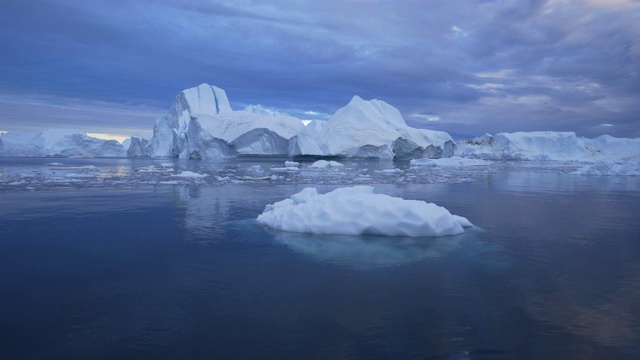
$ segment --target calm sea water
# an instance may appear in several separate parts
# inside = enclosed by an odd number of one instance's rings
[[[51,175],[50,159],[0,162],[0,355],[4,359],[171,359],[175,358],[242,359],[352,359],[640,359],[640,190],[637,178],[575,176],[563,167],[552,169],[533,164],[499,164],[478,170],[414,170],[394,163],[354,163],[340,171],[288,172],[268,180],[240,180],[252,171],[267,173],[282,161],[211,164],[202,162],[174,163],[178,167],[211,174],[205,181],[174,182],[139,174],[136,169],[150,165],[129,160],[84,160],[65,170],[74,176]],[[352,183],[373,184],[377,192],[435,203],[471,220],[477,227],[455,237],[431,238],[343,237],[281,233],[260,227],[253,221],[266,205],[287,197],[310,185],[323,192]],[[98,165],[84,178],[86,164]]]

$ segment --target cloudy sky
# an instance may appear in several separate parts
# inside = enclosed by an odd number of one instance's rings
[[[93,133],[125,134],[150,132],[155,118],[166,113],[178,91],[205,82],[225,89],[235,110],[252,103],[307,119],[324,118],[348,103],[353,95],[383,100],[398,108],[411,126],[447,131],[456,138],[473,137],[487,132],[548,130],[574,131],[583,136],[594,137],[605,133],[623,137],[640,137],[640,0],[456,0],[438,1],[416,0],[163,0],[155,1],[133,0],[0,0],[0,131],[54,128],[74,128]]]

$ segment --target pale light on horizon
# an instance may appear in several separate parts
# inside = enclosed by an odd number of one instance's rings
[[[93,137],[105,140],[115,140],[122,144],[125,140],[129,138],[130,136],[116,134],[96,133],[87,133],[87,135]]]

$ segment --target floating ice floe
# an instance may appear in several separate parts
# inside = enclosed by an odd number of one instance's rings
[[[640,176],[640,160],[636,159],[627,159],[625,160],[609,160],[599,161],[593,164],[586,165],[573,172],[573,174],[582,175],[591,175],[614,176]]]
[[[306,233],[346,235],[372,235],[426,237],[433,237],[459,234],[464,232],[464,228],[473,226],[465,217],[453,215],[445,208],[431,203],[415,200],[407,200],[382,194],[373,194],[373,187],[367,186],[343,187],[320,196],[315,188],[307,188],[287,199],[266,206],[264,212],[257,217],[257,222],[275,229],[291,232]]]
[[[274,175],[272,176],[257,177],[245,176],[241,176],[236,179],[241,180],[250,180],[248,181],[255,180],[274,180],[278,179],[278,177]]]
[[[144,167],[139,168],[135,170],[136,172],[149,173],[156,173],[169,172],[173,171],[173,165],[172,163],[170,167],[168,166],[163,166],[169,164],[161,164],[159,165],[151,165]]]
[[[286,166],[284,167],[273,167],[272,166],[271,171],[278,172],[286,172],[299,171],[299,167],[297,166],[301,165],[297,162],[291,161],[285,161],[284,165]]]
[[[326,168],[339,167],[343,167],[344,165],[338,162],[334,161],[319,160],[310,165],[311,168]]]
[[[387,169],[379,170],[375,171],[377,172],[390,175],[391,174],[401,174],[405,172],[401,169],[395,168],[390,168],[392,169]]]
[[[186,178],[191,178],[196,179],[203,178],[209,176],[208,174],[202,174],[190,171],[183,171],[181,172],[182,173],[170,175],[173,177]]]
[[[415,159],[410,162],[412,166],[422,166],[445,167],[453,167],[476,166],[486,166],[491,164],[491,162],[485,160],[456,157],[452,157],[448,158],[432,159],[428,158]]]

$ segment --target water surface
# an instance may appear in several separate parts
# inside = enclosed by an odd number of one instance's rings
[[[481,169],[415,169],[403,164],[380,162],[348,163],[344,170],[311,171],[302,164],[300,171],[280,172],[281,160],[253,160],[217,163],[176,161],[170,173],[138,173],[154,161],[94,159],[62,166],[77,167],[92,165],[91,178],[65,177],[57,172],[83,173],[83,169],[51,170],[50,159],[0,162],[0,336],[4,359],[96,358],[101,359],[225,358],[510,359],[626,359],[640,357],[640,223],[640,191],[636,177],[595,177],[570,175],[572,166],[550,168],[533,163],[497,164]],[[477,226],[461,235],[441,238],[408,238],[325,236],[284,233],[262,228],[253,221],[266,204],[281,200],[309,185],[323,192],[351,184],[372,184],[379,193],[433,202],[469,219]],[[211,175],[203,180],[185,179],[169,184],[171,174],[187,169]],[[279,174],[271,180],[241,180],[251,173]],[[81,182],[45,183],[55,177]]]

